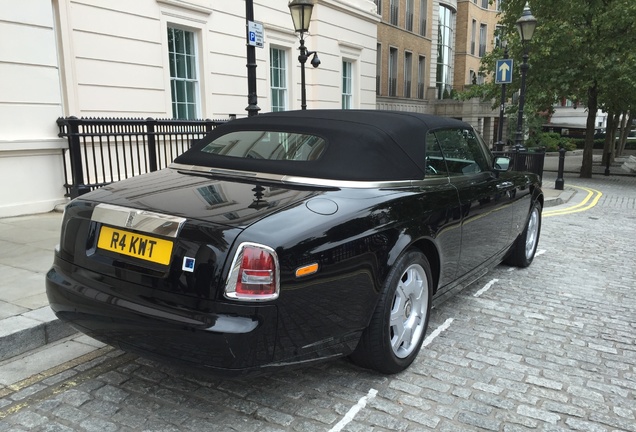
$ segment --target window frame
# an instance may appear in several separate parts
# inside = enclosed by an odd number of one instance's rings
[[[346,59],[342,59],[342,84],[341,105],[342,109],[353,109],[353,92],[354,66],[354,62],[350,60]],[[347,77],[347,70],[349,73]]]
[[[405,29],[408,31],[412,32],[414,28],[414,0],[406,0],[405,15]]]
[[[428,0],[420,0],[420,14],[419,25],[420,23],[419,32],[420,36],[426,36],[427,28],[428,6]]]
[[[444,4],[439,4],[438,27],[438,31],[443,39],[437,41],[438,50],[437,50],[435,62],[435,83],[437,99],[444,99],[445,92],[451,93],[453,84],[453,74],[455,50],[456,26],[456,10]],[[442,48],[442,53],[438,48]]]
[[[480,175],[491,171],[492,161],[492,155],[487,149],[483,140],[475,129],[471,127],[469,128],[445,128],[435,129],[431,131],[434,135],[444,158],[446,164],[447,172],[449,177],[465,177],[475,175]],[[440,138],[441,133],[456,131],[458,136],[463,136],[465,140],[465,146],[462,146],[462,141],[457,141],[461,146],[454,146],[456,150],[461,150],[461,153],[468,154],[473,158],[449,157],[452,147],[443,145],[446,140]],[[469,147],[468,138],[465,138],[467,132],[472,135],[474,147]]]
[[[271,100],[270,105],[272,112],[285,111],[289,109],[289,95],[288,76],[289,72],[288,67],[288,50],[287,48],[274,45],[270,45],[269,49],[270,65],[269,63],[270,79],[270,96]],[[283,67],[274,67],[273,54],[275,51],[283,54]],[[278,81],[284,81],[284,87],[276,86],[274,84],[274,70],[278,71]],[[278,94],[277,98],[280,101],[282,95],[283,105],[274,105],[275,98],[274,93]]]
[[[403,73],[404,79],[403,94],[405,98],[412,98],[412,84],[413,56],[412,52],[408,51],[404,51],[404,69]]]
[[[399,21],[399,0],[390,0],[390,21],[389,19],[390,24],[397,26]]]
[[[170,93],[170,102],[173,118],[178,119],[191,120],[201,117],[200,64],[200,59],[198,45],[198,30],[171,23],[167,23],[167,44],[168,66]],[[173,47],[174,51],[171,51],[171,45],[176,39],[175,32],[182,32],[184,45],[182,53],[178,52],[176,47]],[[184,56],[184,65],[186,73],[184,77],[179,76],[179,63],[176,56]],[[179,83],[185,83],[186,87],[184,91],[185,102],[180,101],[178,87]],[[190,54],[186,49],[186,34],[190,34],[190,43],[191,41]],[[186,111],[186,116],[182,117],[180,113],[179,105],[185,105]],[[189,101],[188,95],[191,91],[194,101]],[[192,72],[195,77],[189,76],[188,72]]]
[[[476,19],[472,19],[471,28],[471,33],[470,50],[470,54],[474,56],[476,51],[476,45],[477,21]]]
[[[484,23],[480,23],[479,47],[479,58],[483,57],[486,53],[487,47],[487,42],[488,28],[487,24]]]
[[[378,15],[381,15],[382,13],[382,0],[374,0],[374,2],[376,5],[376,11]]]
[[[397,96],[397,77],[398,61],[399,53],[398,48],[394,47],[390,47],[389,50],[388,73],[388,96]]]
[[[381,95],[381,87],[382,67],[382,44],[378,43],[377,43],[376,54],[376,95]]]
[[[426,56],[422,55],[418,55],[418,79],[417,98],[422,100],[425,99],[426,77]]]

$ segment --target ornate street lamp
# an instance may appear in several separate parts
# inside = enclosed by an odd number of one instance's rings
[[[305,66],[305,64],[309,56],[313,56],[311,62],[312,66],[316,68],[321,64],[316,51],[308,51],[304,44],[304,34],[308,31],[314,4],[312,0],[291,0],[288,5],[294,26],[295,32],[300,33],[300,43],[298,60],[301,65],[301,109],[305,111],[307,106],[306,101]]]
[[[529,68],[528,63],[528,44],[532,38],[537,24],[537,20],[532,14],[528,3],[526,3],[522,14],[516,23],[517,29],[521,39],[523,47],[523,62],[521,66],[521,82],[518,113],[517,130],[515,143],[515,147],[518,149],[523,146],[523,115],[525,99],[526,81],[526,75]]]

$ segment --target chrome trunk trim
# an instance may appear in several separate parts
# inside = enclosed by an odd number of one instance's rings
[[[176,238],[186,220],[185,218],[146,211],[108,204],[101,203],[96,206],[92,215],[91,220],[113,226],[127,229],[131,229],[151,234]]]
[[[213,168],[201,166],[172,163],[168,168],[181,171],[187,171],[204,174],[232,176],[247,179],[254,179],[262,181],[269,181],[290,184],[314,186],[334,188],[353,188],[364,189],[393,188],[408,187],[430,185],[433,180],[437,183],[440,183],[440,178],[435,178],[423,180],[378,181],[352,181],[302,177],[279,174],[263,173],[258,173],[246,171]],[[443,177],[441,183],[448,183],[448,177]]]

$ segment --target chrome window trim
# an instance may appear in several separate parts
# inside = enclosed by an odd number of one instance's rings
[[[207,174],[229,175],[249,179],[255,179],[265,181],[271,181],[289,184],[340,188],[375,189],[379,189],[421,186],[429,185],[432,183],[448,183],[448,177],[436,177],[428,179],[414,180],[386,181],[355,181],[300,177],[281,174],[263,173],[259,173],[247,171],[213,168],[201,166],[172,163],[168,168],[181,171],[188,171]]]
[[[134,209],[110,204],[100,203],[95,208],[91,217],[92,221],[103,223],[109,225],[143,232],[168,237],[176,238],[185,222],[185,218],[142,210]]]

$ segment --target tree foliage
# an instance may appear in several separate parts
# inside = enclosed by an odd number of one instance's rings
[[[528,45],[530,68],[527,77],[525,113],[539,115],[549,113],[554,103],[564,97],[581,103],[588,108],[586,142],[581,173],[581,177],[591,177],[595,121],[597,108],[610,112],[626,113],[636,111],[636,12],[636,0],[530,0],[529,5],[538,22],[532,41]],[[520,81],[519,72],[524,48],[517,33],[515,24],[522,12],[526,0],[508,0],[502,3],[500,22],[503,37],[508,43],[509,56],[515,60],[513,83],[507,86],[507,95],[510,99],[518,90]],[[480,86],[474,86],[462,97],[473,97],[478,96],[498,102],[500,97],[500,87],[491,82]],[[493,77],[496,60],[503,57],[503,49],[496,48],[482,59],[480,72]]]

